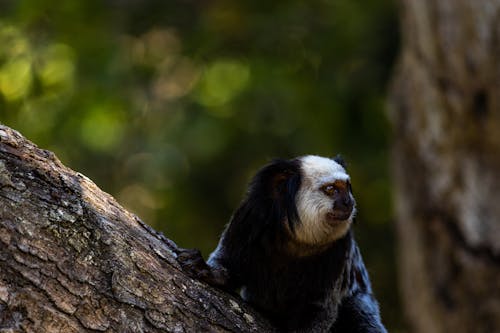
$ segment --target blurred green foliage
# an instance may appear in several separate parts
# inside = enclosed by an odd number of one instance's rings
[[[40,1],[0,1],[0,121],[18,130],[40,146],[55,152],[64,163],[85,174],[143,219],[184,247],[199,247],[207,255],[214,247],[222,228],[241,199],[247,182],[257,168],[274,157],[292,157],[305,154],[334,155],[341,153],[348,162],[359,210],[357,232],[382,308],[384,318],[392,332],[402,327],[397,297],[388,160],[389,130],[384,112],[384,97],[387,83],[398,47],[398,34],[395,4],[390,0],[190,1],[120,0]]]

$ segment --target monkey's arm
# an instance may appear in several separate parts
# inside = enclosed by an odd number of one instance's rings
[[[350,290],[349,294],[342,300],[339,310],[337,320],[332,328],[331,332],[336,333],[342,332],[365,333],[388,333],[381,321],[378,304],[373,295],[369,278],[368,273],[365,267],[358,248],[355,247],[352,260],[352,265],[349,270]]]
[[[238,280],[237,275],[232,273],[231,265],[230,264],[231,260],[221,244],[219,245],[210,256],[207,262],[204,259],[198,249],[179,249],[177,255],[177,260],[185,272],[192,277],[203,281],[211,285],[229,292],[233,292],[240,286]]]
[[[351,332],[354,333],[386,333],[386,330],[381,322],[377,303],[371,294],[363,293],[358,293],[347,297],[343,300],[339,309],[338,317],[331,331],[333,333]]]

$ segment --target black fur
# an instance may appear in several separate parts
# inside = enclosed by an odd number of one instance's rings
[[[347,166],[347,165],[345,161],[341,155],[339,154],[338,154],[332,159],[339,164],[344,168],[348,167]]]
[[[287,247],[293,236],[294,227],[300,222],[295,201],[303,177],[299,158],[291,160],[277,160],[261,169],[252,180],[245,199],[236,211],[222,236],[218,246],[206,264],[198,252],[190,250],[180,251],[178,258],[185,270],[192,275],[229,291],[241,288],[242,297],[269,318],[275,326],[285,331],[328,332],[386,332],[380,320],[377,302],[373,297],[367,272],[351,231],[318,253],[300,257],[292,254]]]

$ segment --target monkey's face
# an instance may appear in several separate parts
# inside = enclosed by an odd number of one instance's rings
[[[296,204],[300,222],[295,228],[295,239],[302,244],[323,246],[343,237],[349,229],[355,214],[355,201],[351,191],[350,179],[344,168],[334,160],[317,156],[306,156],[301,158],[302,183],[296,197]]]

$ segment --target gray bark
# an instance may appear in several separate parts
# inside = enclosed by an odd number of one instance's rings
[[[185,276],[175,259],[175,244],[142,222],[139,218],[123,209],[111,196],[103,192],[86,177],[67,168],[52,153],[38,148],[15,131],[0,124],[0,332],[84,332],[88,331],[119,332],[214,332],[269,331],[271,327],[254,312],[239,300]]]
[[[394,128],[393,165],[399,250],[400,278],[404,306],[412,332],[500,332],[500,0],[401,0],[402,52],[392,85],[390,98],[391,116]]]

